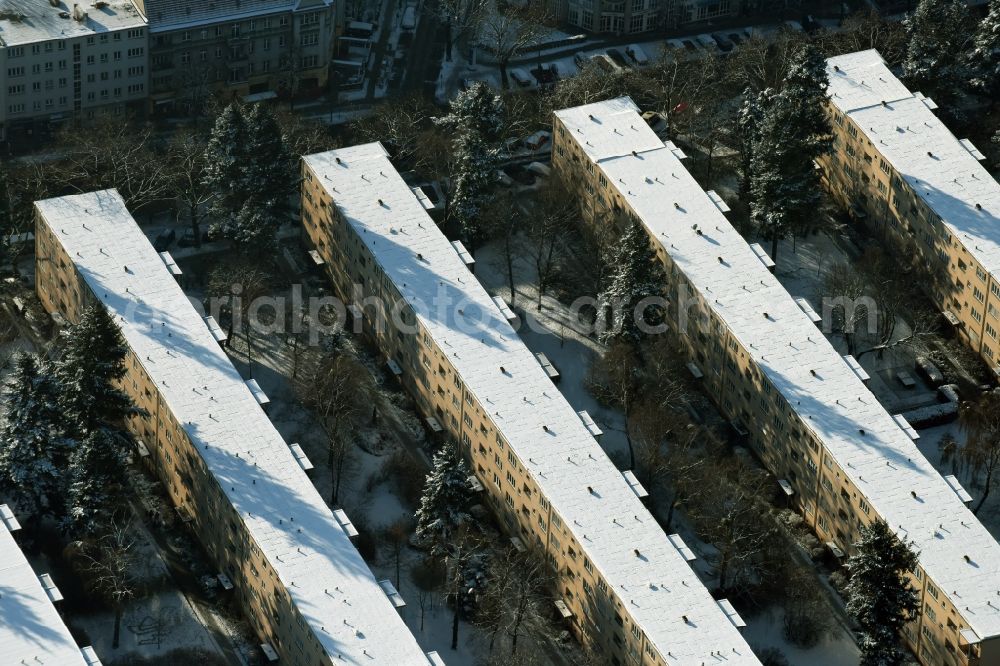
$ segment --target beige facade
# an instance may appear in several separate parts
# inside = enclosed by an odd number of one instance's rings
[[[518,380],[519,422],[531,422],[537,400],[553,403],[551,409],[570,415],[566,422],[539,427],[534,438],[520,430],[515,437],[503,414],[510,413],[496,385],[488,385],[469,369],[468,353],[459,342],[461,321],[453,322],[455,329],[441,330],[436,319],[447,314],[416,313],[406,295],[416,282],[450,283],[460,290],[458,305],[467,315],[485,293],[395,171],[377,143],[303,158],[302,218],[308,241],[322,257],[336,292],[362,320],[363,331],[393,365],[424,416],[448,438],[460,443],[489,505],[510,535],[545,554],[559,575],[558,596],[572,616],[568,620],[575,634],[607,655],[608,663],[648,666],[699,662],[711,653],[725,651],[731,664],[759,663],[726,617],[628,486],[588,434],[569,450],[554,442],[549,456],[561,454],[552,473],[539,473],[545,453],[530,453],[540,437],[560,437],[582,427],[572,410],[506,323],[499,332],[510,352],[496,357],[500,375]],[[568,475],[576,479],[574,488],[593,502],[614,502],[616,506],[591,510],[604,524],[591,526],[574,516],[571,501],[555,499],[545,487]],[[392,253],[391,240],[395,234],[407,241],[427,268],[424,274],[372,251],[371,243]],[[368,170],[389,182],[368,186],[368,176],[361,172],[363,191],[348,191],[342,182],[332,180],[334,163]],[[673,585],[692,588],[692,599],[650,603],[639,595]],[[370,220],[352,217],[356,198],[378,202]],[[385,210],[400,211],[382,236],[376,216]],[[634,562],[645,569],[648,560],[661,565],[644,575],[632,570]],[[629,526],[645,534],[641,553]],[[603,552],[609,545],[616,553],[612,568]],[[412,331],[391,323],[391,309]],[[656,606],[655,618],[636,613]],[[645,575],[644,584],[625,583]],[[548,387],[536,396],[535,385]],[[628,512],[627,522],[614,512]],[[394,274],[407,276],[398,285]]]
[[[101,7],[60,3],[53,5],[45,0],[35,0],[18,6],[27,13],[0,17],[0,140],[5,140],[10,131],[45,129],[74,117],[87,117],[99,110],[124,112],[128,109],[141,110],[148,95],[148,56],[146,23],[129,1],[121,0],[101,3]]]
[[[307,666],[364,662],[384,666],[427,666],[435,663],[421,651],[403,621],[248,390],[126,210],[118,195],[111,191],[36,203],[36,293],[46,309],[76,323],[88,302],[104,302],[117,318],[129,319],[122,332],[129,350],[122,387],[148,415],[131,418],[130,429],[148,455],[147,461],[162,482],[182,519],[189,525],[221,573],[231,582],[237,601],[260,638],[273,649],[284,665]],[[77,266],[97,254],[117,262],[113,269],[139,277],[124,295],[112,292],[116,285],[106,266],[87,264],[87,275],[103,274],[99,284],[108,292],[97,294]],[[86,205],[82,229],[107,240],[107,247],[86,248],[71,237],[80,229],[79,212]],[[202,421],[192,418],[190,397],[201,395],[210,410]],[[158,333],[167,338],[165,349],[135,347]],[[160,320],[167,316],[177,329],[170,331]],[[169,306],[178,306],[167,315],[154,314]],[[174,359],[190,366],[169,368]],[[83,248],[70,254],[65,243]],[[236,381],[211,381],[227,375]]]
[[[894,87],[863,99],[832,97],[828,109],[834,134],[833,151],[819,160],[828,191],[857,219],[862,220],[891,248],[920,264],[931,281],[921,285],[967,345],[979,354],[996,375],[1000,376],[1000,283],[997,278],[994,247],[1000,238],[1000,185],[976,162],[983,157],[967,142],[960,142],[933,113],[933,102],[905,89],[884,65],[876,52],[870,51],[830,59],[829,72],[835,86],[848,86],[850,75],[883,79]],[[947,188],[957,188],[958,194],[949,192]]]
[[[616,101],[557,112],[553,130],[553,167],[570,182],[578,183],[587,216],[598,224],[623,215],[642,221],[667,275],[672,312],[667,320],[703,379],[705,392],[748,441],[766,468],[792,488],[794,501],[821,541],[850,555],[861,526],[881,517],[917,543],[924,556],[910,580],[920,594],[923,611],[905,630],[905,641],[927,666],[1000,665],[1000,606],[989,595],[1000,594],[995,573],[1000,557],[1000,548],[929,464],[921,456],[863,385],[864,374],[854,372],[850,357],[838,362],[837,354],[721,214],[710,205],[715,199],[703,192],[676,159],[681,153],[671,144],[656,146],[631,102]],[[640,198],[642,187],[669,187],[659,203]],[[968,586],[961,595],[935,581],[934,575]],[[945,545],[945,533],[957,528],[967,534]],[[917,476],[898,466],[896,447],[905,466],[921,466]],[[634,153],[625,138],[629,131],[637,133]],[[694,224],[665,219],[693,215]],[[972,591],[980,593],[976,609],[970,609]],[[593,159],[593,151],[602,151],[610,157]],[[712,273],[717,280],[706,287],[703,281]],[[622,160],[635,162],[633,167],[621,167]],[[975,546],[983,549],[974,558],[970,552]],[[986,635],[970,630],[975,622]],[[971,585],[968,576],[978,577],[979,583]]]

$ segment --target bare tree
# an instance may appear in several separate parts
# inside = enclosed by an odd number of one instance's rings
[[[821,296],[823,303],[823,316],[830,319],[824,322],[824,326],[828,326],[832,332],[837,330],[844,336],[849,354],[853,355],[856,350],[855,337],[861,325],[876,315],[868,305],[874,305],[872,299],[867,298],[868,286],[866,278],[853,266],[845,262],[838,262],[829,267],[825,272]]]
[[[396,520],[385,529],[384,536],[392,551],[395,568],[395,586],[399,591],[401,580],[400,574],[402,554],[413,528],[413,521],[409,518],[405,516]]]
[[[274,115],[284,137],[286,145],[294,155],[299,156],[331,150],[339,146],[339,142],[331,135],[329,127],[320,122],[282,108],[274,110]]]
[[[167,155],[170,179],[170,189],[176,200],[186,209],[193,236],[195,247],[201,247],[201,221],[204,207],[214,198],[214,191],[204,181],[205,153],[205,137],[189,131],[180,130],[176,133],[169,144]]]
[[[85,129],[71,124],[65,126],[57,138],[66,155],[49,173],[56,181],[81,192],[113,187],[119,191],[131,210],[139,209],[165,195],[169,181],[166,162],[152,152],[153,127],[149,125],[141,125],[130,119],[108,112],[99,114],[94,120],[87,122]]]
[[[422,158],[421,154],[428,146],[437,144],[427,133],[435,137],[438,133],[431,120],[438,112],[426,99],[418,95],[412,95],[375,106],[374,114],[354,121],[349,128],[352,136],[356,142],[381,141],[392,154],[395,160],[404,163],[409,163],[413,160]]]
[[[112,647],[117,649],[119,645],[121,621],[125,604],[136,596],[136,582],[131,572],[136,560],[136,542],[131,530],[131,521],[117,515],[111,522],[107,532],[93,544],[77,542],[75,565],[89,590],[101,598],[113,608],[115,616]]]
[[[557,263],[561,258],[567,234],[574,219],[578,217],[577,201],[559,175],[554,173],[540,189],[534,209],[526,218],[527,251],[533,261],[537,283],[537,310],[542,310],[542,299],[555,276]]]
[[[780,89],[788,71],[790,63],[807,39],[805,35],[797,31],[789,30],[781,30],[767,37],[755,36],[739,44],[727,57],[727,68],[734,83],[734,90],[739,91],[749,88],[754,91],[760,91],[767,88]]]
[[[410,572],[410,578],[415,588],[417,600],[420,611],[420,630],[423,631],[426,612],[432,608],[434,595],[445,584],[446,572],[442,562],[431,557],[427,559],[413,567]]]
[[[830,56],[872,49],[876,49],[890,65],[899,65],[905,55],[908,42],[905,26],[899,21],[884,20],[875,8],[866,8],[845,19],[838,30],[822,32],[819,37],[822,49],[826,55]]]
[[[621,409],[624,416],[624,432],[629,451],[629,469],[635,469],[636,457],[629,426],[633,410],[642,394],[642,384],[638,368],[641,366],[635,347],[625,341],[620,341],[611,345],[600,358],[591,366],[586,381],[587,388],[598,400]]]
[[[328,464],[332,477],[331,503],[337,504],[344,470],[354,445],[352,436],[356,429],[372,417],[374,407],[381,396],[369,369],[351,354],[327,353],[320,350],[311,349],[304,359],[303,366],[294,382],[294,390],[304,406],[309,409],[322,427],[327,440]]]
[[[252,334],[255,324],[266,323],[249,321],[251,311],[258,299],[270,294],[273,286],[274,274],[260,262],[242,258],[219,265],[210,273],[207,288],[210,297],[217,300],[218,306],[225,309],[229,317],[229,326],[226,344],[227,348],[232,348],[235,330],[241,330],[246,336],[249,374],[253,375],[253,349]],[[258,316],[263,316],[263,312],[258,311]],[[213,312],[217,309],[212,307]]]
[[[777,528],[769,513],[768,495],[773,482],[765,472],[734,460],[719,460],[714,471],[711,491],[699,496],[699,501],[687,504],[687,514],[703,539],[713,544],[717,550],[716,572],[720,591],[732,591],[736,584],[744,584],[753,580],[756,563],[775,536]]]
[[[974,478],[978,478],[981,473],[985,475],[982,496],[972,512],[977,514],[988,498],[994,485],[1000,483],[1000,394],[995,390],[984,394],[975,402],[963,403],[960,415],[960,425],[967,434],[966,446],[961,450],[961,456],[969,463]]]
[[[491,558],[487,574],[488,583],[478,605],[477,623],[489,632],[490,639],[490,653],[494,650],[497,637],[503,635],[509,641],[511,657],[517,655],[519,638],[528,636],[536,646],[554,642],[557,632],[550,622],[552,601],[548,593],[555,583],[555,578],[549,565],[540,554],[530,550],[521,553],[511,552]]]
[[[520,253],[521,245],[519,232],[525,221],[525,212],[522,206],[516,202],[513,191],[509,190],[497,195],[483,212],[483,225],[489,235],[497,240],[500,246],[499,264],[506,277],[510,296],[510,305],[514,306],[516,302],[516,282],[514,270],[514,264]]]
[[[437,10],[445,25],[447,31],[446,44],[446,60],[451,62],[453,46],[461,47],[467,42],[468,38],[475,35],[483,19],[490,11],[492,4],[492,0],[441,0],[437,5]]]
[[[500,70],[502,87],[507,90],[509,83],[507,68],[511,60],[520,53],[526,51],[550,31],[546,24],[551,18],[543,4],[527,3],[524,7],[501,1],[495,3],[492,9],[482,18],[478,36],[479,43],[494,55]]]

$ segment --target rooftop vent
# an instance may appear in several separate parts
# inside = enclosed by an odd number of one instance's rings
[[[587,489],[590,494],[594,494],[594,490],[592,486],[587,486]]]
[[[633,150],[634,151],[631,151],[633,156],[636,157],[637,157],[637,151]]]
[[[863,429],[859,429],[859,433],[861,436],[865,436],[866,435],[866,431]]]
[[[384,206],[384,203],[382,199],[380,198],[379,197],[378,202],[379,206]]]
[[[967,554],[963,556],[965,560],[967,563],[971,563],[971,557]]]
[[[918,496],[916,492],[911,490],[911,495],[913,498],[917,498]]]
[[[982,210],[982,206],[981,204],[977,202],[974,207],[978,210]]]
[[[506,373],[505,367],[504,366],[500,366],[500,368],[499,368],[501,373]]]
[[[339,165],[342,165],[343,163],[340,157],[335,157],[335,163]]]
[[[417,258],[421,260],[423,260],[423,256],[422,253],[417,253]]]
[[[765,319],[769,319],[770,318],[768,313],[767,312],[763,312],[763,316]]]
[[[841,71],[839,67],[840,66],[834,65],[834,67],[833,67],[836,72],[840,72]]]
[[[934,155],[932,151],[927,151],[928,158],[929,157],[934,158]]]
[[[718,258],[719,264],[724,263],[724,261],[722,257],[720,255]]]
[[[678,202],[674,202],[674,208],[679,210],[681,208],[679,203]]]
[[[817,374],[815,370],[814,369],[810,369],[810,374],[815,377]]]
[[[634,549],[634,552],[636,556],[641,558],[641,552],[638,550],[640,549]]]
[[[548,429],[547,425],[543,425],[542,428],[545,433],[549,432],[549,427]]]
[[[596,122],[597,120],[597,119],[593,114],[589,114],[590,121],[591,120]]]

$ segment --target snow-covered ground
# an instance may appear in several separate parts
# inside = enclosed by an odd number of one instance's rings
[[[783,635],[783,614],[780,609],[772,607],[750,618],[745,618],[747,626],[743,631],[744,636],[753,649],[758,652],[766,648],[774,648],[781,652],[792,666],[847,666],[858,663],[860,659],[860,652],[852,637],[838,624],[830,634],[815,647],[808,649],[802,649],[789,644]]]

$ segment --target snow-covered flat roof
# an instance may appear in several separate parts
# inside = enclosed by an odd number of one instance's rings
[[[919,93],[911,93],[891,72],[877,51],[867,50],[827,59],[827,70],[830,80],[829,95],[834,106],[855,121],[867,138],[907,183],[942,220],[947,227],[985,269],[995,276],[1000,276],[1000,186],[980,162],[982,156],[968,140],[959,140],[933,112],[934,104]]]
[[[914,541],[924,570],[953,601],[967,621],[981,637],[1000,635],[1000,547],[898,424],[771,273],[680,162],[671,145],[643,151],[653,137],[630,98],[618,99],[560,111],[556,114],[577,141],[607,144],[609,132],[619,139],[620,151],[608,150],[596,164],[629,203],[638,216],[707,303],[724,322],[776,388],[877,511],[899,534]]]
[[[83,651],[76,643],[53,604],[40,576],[35,573],[6,526],[0,523],[0,664],[15,666],[22,664],[56,664],[60,666],[89,666]]]
[[[203,318],[172,277],[114,189],[35,202],[36,207],[96,296],[106,305],[120,326],[124,337],[190,439],[278,575],[292,601],[334,663],[394,666],[427,666],[429,661],[351,542],[214,337]]]
[[[150,31],[153,33],[231,23],[281,12],[317,10],[329,6],[332,0],[215,0],[211,2],[192,2],[188,0],[143,0],[144,11],[149,21]]]
[[[73,18],[73,2],[61,0],[54,6],[47,0],[0,0],[0,14],[7,12],[8,16],[0,20],[0,47],[13,46],[60,39],[66,39],[127,29],[145,27],[146,22],[130,0],[110,0],[104,7],[98,8],[88,3],[76,3],[88,16],[80,22]]]
[[[465,386],[476,397],[557,514],[648,639],[671,666],[717,662],[716,654],[724,654],[727,664],[760,664],[738,631],[665,534],[520,338],[392,165],[381,143],[372,143],[303,157],[344,217],[409,304],[438,347],[446,353]]]

